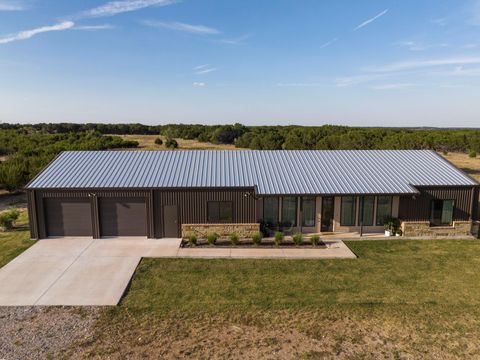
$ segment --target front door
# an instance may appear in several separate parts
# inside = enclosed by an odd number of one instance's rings
[[[333,227],[334,205],[334,197],[322,197],[322,203],[321,226],[321,232],[331,232],[333,231]]]
[[[178,209],[176,205],[166,205],[163,212],[164,222],[164,237],[171,238],[176,238],[179,236],[178,217]]]

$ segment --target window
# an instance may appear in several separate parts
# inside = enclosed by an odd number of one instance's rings
[[[207,215],[208,223],[233,223],[233,202],[212,202],[207,202]]]
[[[356,210],[356,197],[354,196],[345,196],[341,198],[341,226],[354,226],[356,222],[355,220]]]
[[[366,226],[373,226],[374,214],[374,209],[375,197],[373,196],[365,196],[363,199],[363,225]]]
[[[302,226],[309,227],[314,227],[315,225],[315,198],[311,197],[305,197],[307,198],[302,198]]]
[[[433,200],[431,207],[431,222],[433,226],[450,226],[453,220],[454,202],[453,200]]]
[[[392,197],[390,196],[380,196],[378,197],[377,198],[377,203],[376,222],[376,226],[380,226],[384,225],[385,221],[392,216]]]
[[[297,208],[297,198],[295,197],[285,197],[283,198],[282,207],[282,223],[286,226],[296,226]]]
[[[263,221],[271,225],[272,225],[276,226],[278,224],[279,206],[279,199],[275,197],[266,197],[265,199],[264,197],[263,208]]]

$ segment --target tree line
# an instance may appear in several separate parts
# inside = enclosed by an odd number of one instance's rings
[[[51,134],[95,132],[103,134],[114,134],[161,135],[172,138],[189,139],[220,144],[233,144],[240,148],[273,150],[284,149],[323,149],[327,150],[342,149],[430,149],[438,151],[461,152],[480,151],[480,129],[406,128],[375,128],[336,126],[329,125],[317,126],[245,126],[241,124],[227,125],[174,124],[160,125],[126,124],[72,124],[68,123],[50,124],[41,123],[32,125],[0,124],[0,130],[19,130]]]
[[[5,161],[0,161],[0,189],[5,189],[12,192],[20,189],[25,185],[45,166],[58,154],[63,151],[70,150],[101,150],[117,148],[130,148],[139,146],[137,141],[126,141],[119,137],[115,136],[106,136],[96,131],[70,132],[53,134],[28,127],[20,127],[18,128],[4,128],[0,129],[0,155],[5,157]]]

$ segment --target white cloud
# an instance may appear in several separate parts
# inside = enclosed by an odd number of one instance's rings
[[[70,29],[74,27],[74,23],[70,21],[66,21],[55,25],[50,26],[46,26],[20,32],[2,37],[0,37],[0,44],[4,44],[16,41],[28,39],[38,34],[55,31],[61,31]]]
[[[174,22],[152,21],[147,20],[142,22],[143,24],[150,27],[160,28],[164,28],[179,31],[185,32],[202,35],[214,35],[222,33],[214,28],[209,27],[202,25],[195,25],[184,23],[178,22]]]
[[[400,41],[393,44],[397,46],[397,47],[404,48],[406,48],[411,51],[423,51],[434,48],[445,48],[449,46],[450,45],[446,43],[432,44],[423,44],[425,43],[409,40],[406,41]]]
[[[383,79],[389,76],[388,74],[363,74],[361,75],[357,75],[342,77],[335,79],[335,83],[337,87],[345,87],[357,85],[381,79]]]
[[[385,15],[385,14],[390,10],[386,9],[385,10],[379,13],[373,17],[363,22],[354,29],[354,31],[356,31],[368,25],[376,20],[381,17]]]
[[[114,26],[110,24],[102,24],[98,25],[80,25],[73,27],[73,30],[84,30],[88,31],[105,30],[114,29]]]
[[[462,47],[465,49],[474,49],[479,47],[479,45],[474,43],[470,43],[466,44]]]
[[[218,40],[218,42],[231,45],[237,45],[242,44],[252,36],[253,35],[247,34],[234,38],[226,39],[222,39]]]
[[[209,67],[205,68],[197,69],[195,72],[195,74],[200,75],[207,74],[213,72],[217,70],[217,68],[212,68]]]
[[[436,19],[432,19],[431,22],[432,23],[442,27],[447,25],[447,19],[445,18],[434,18]]]
[[[205,87],[206,85],[206,83],[202,82],[193,82],[192,86],[195,87]]]
[[[112,16],[126,12],[130,12],[153,6],[165,6],[170,5],[178,1],[172,0],[120,0],[118,1],[111,1],[105,4],[91,9],[83,12],[77,17],[82,18],[91,18]]]
[[[325,84],[317,83],[304,82],[300,82],[298,83],[277,83],[276,86],[279,87],[315,87],[322,86]]]
[[[370,72],[396,72],[410,70],[414,70],[423,68],[444,66],[453,65],[459,65],[480,64],[480,57],[464,57],[442,58],[422,60],[416,60],[400,62],[393,63],[382,66],[365,69]]]
[[[26,7],[24,3],[20,1],[10,0],[0,0],[0,11],[21,11],[26,9]]]
[[[320,49],[326,48],[327,47],[338,41],[338,38],[334,38],[322,44],[319,48]]]
[[[393,83],[389,84],[386,84],[374,85],[370,87],[371,89],[376,90],[400,90],[419,86],[418,84],[408,83]]]
[[[442,73],[445,75],[457,76],[470,77],[475,77],[480,76],[480,69],[479,67],[471,68],[466,68],[463,66],[457,66],[453,71]]]

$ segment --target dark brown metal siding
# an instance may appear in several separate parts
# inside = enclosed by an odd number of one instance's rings
[[[421,193],[420,195],[415,196],[415,200],[412,196],[404,196],[400,197],[399,212],[399,218],[410,221],[430,221],[431,202],[435,199],[441,199],[445,200],[452,199],[455,201],[454,220],[461,221],[466,221],[471,218],[472,200],[472,187],[451,187],[447,188],[418,188]]]
[[[46,236],[92,236],[91,205],[89,199],[71,198],[44,198]]]
[[[474,197],[473,218],[478,221],[480,220],[480,188],[477,187],[475,190]]]
[[[31,239],[39,239],[40,235],[39,234],[38,222],[37,217],[37,212],[36,208],[37,208],[35,195],[35,191],[31,190],[26,191],[27,197],[27,205],[29,222],[30,234]]]
[[[170,191],[154,190],[154,201],[155,207],[154,211],[155,233],[155,237],[159,238],[163,236],[163,205],[177,205],[179,216],[178,222],[179,226],[179,233],[181,224],[207,223],[207,202],[212,201],[229,201],[233,202],[233,223],[256,223],[255,202],[253,189],[249,190],[241,189],[230,190],[226,189],[213,189],[209,190],[176,190]]]
[[[147,207],[145,198],[123,197],[125,198],[110,198],[106,197],[99,199],[100,233],[101,236],[147,236]]]

